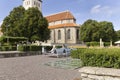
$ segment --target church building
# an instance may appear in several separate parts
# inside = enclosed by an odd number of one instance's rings
[[[76,24],[76,20],[75,18],[70,11],[66,11],[62,12],[54,14],[47,16],[46,17],[47,21],[48,20],[49,25],[48,27],[50,30],[51,31],[50,38],[47,42],[47,43],[54,44],[62,44],[60,43],[65,44],[63,43],[68,44],[76,44],[80,42],[79,37],[79,27],[80,29],[79,25]],[[27,9],[30,7],[38,7],[38,9],[42,12],[41,8],[42,2],[41,0],[23,0],[23,6],[26,10]]]
[[[58,44],[62,43],[63,44],[75,44],[79,43],[79,27],[80,29],[79,25],[76,24],[76,20],[74,16],[72,15],[70,11],[65,11],[63,12],[62,12],[54,14],[47,16],[46,15],[46,19],[47,19],[49,23],[49,27],[48,27],[51,31],[51,37],[49,41],[54,44]]]

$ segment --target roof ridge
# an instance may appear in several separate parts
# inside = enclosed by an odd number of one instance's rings
[[[55,13],[45,16],[46,17],[52,16],[55,15],[62,13],[68,12],[72,13],[68,10],[64,11],[63,11],[56,13]]]

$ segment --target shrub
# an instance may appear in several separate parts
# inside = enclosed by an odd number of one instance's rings
[[[30,46],[26,46],[20,45],[18,47],[18,51],[30,51]]]
[[[56,48],[62,48],[62,46],[56,46]]]
[[[72,52],[71,56],[74,58],[79,58],[82,60],[83,64],[83,66],[90,66],[99,67],[114,68],[120,68],[120,49],[114,48],[115,49],[111,48],[97,49],[91,49],[85,48],[87,49],[80,49]],[[79,54],[79,57],[78,56]]]
[[[17,50],[16,46],[1,46],[0,49],[0,51],[16,51]]]
[[[88,47],[91,46],[99,46],[101,44],[98,42],[86,42],[86,44]]]
[[[72,58],[78,58],[79,59],[82,52],[83,54],[83,51],[87,48],[79,48],[81,49],[73,50],[71,53]]]
[[[110,42],[106,42],[105,41],[104,46],[110,46]]]
[[[92,47],[96,46],[100,46],[100,42],[86,42],[86,44],[89,48],[89,46],[94,46]],[[110,42],[104,42],[104,46],[110,46]]]
[[[41,51],[42,50],[42,46],[29,45],[28,46],[26,45],[19,45],[18,47],[18,51]]]
[[[30,45],[19,45],[18,50],[19,51],[42,51],[42,46]],[[51,50],[53,46],[44,46],[44,47],[46,51],[50,51]],[[56,46],[56,48],[60,47],[59,48],[62,46]]]
[[[45,49],[46,51],[50,51],[52,48],[52,46],[45,46]]]
[[[30,51],[42,51],[42,46],[34,46],[36,45],[32,46],[34,45],[30,46]]]

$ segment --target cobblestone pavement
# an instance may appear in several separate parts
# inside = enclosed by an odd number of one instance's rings
[[[30,56],[22,57],[6,58],[1,58],[0,61],[0,80],[72,80],[76,78],[79,78],[80,76],[79,71],[78,73],[78,69],[74,70],[66,69],[59,69],[44,65],[44,63],[51,62],[49,61],[54,61],[59,60],[64,58],[52,58],[46,55],[38,55],[36,56]]]

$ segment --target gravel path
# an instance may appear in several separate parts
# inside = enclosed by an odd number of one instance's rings
[[[7,58],[1,58],[0,61],[0,80],[74,80],[75,78],[79,78],[80,76],[79,71],[78,73],[78,69],[74,70],[66,69],[59,69],[44,65],[46,63],[52,61],[60,60],[61,59],[65,59],[63,58],[53,58],[49,57],[46,55],[38,55],[36,56],[31,56],[23,57]]]

